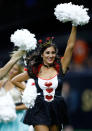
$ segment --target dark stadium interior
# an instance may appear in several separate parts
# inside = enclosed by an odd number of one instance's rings
[[[36,34],[38,38],[46,34],[54,35],[61,34],[65,36],[70,31],[71,25],[70,23],[64,24],[61,23],[57,20],[56,19],[54,15],[54,8],[55,8],[57,4],[61,3],[70,2],[69,0],[62,0],[64,1],[58,0],[13,0],[0,0],[0,48],[10,48],[9,45],[11,46],[10,41],[9,43],[9,38],[11,34],[12,33],[17,29],[23,28],[27,28],[28,29],[32,32]],[[92,40],[89,40],[89,36],[90,35],[92,30],[91,31],[92,25],[90,20],[90,23],[82,27],[79,26],[78,30],[80,30],[80,34],[83,30],[82,36],[84,32],[84,34],[90,42]],[[90,17],[92,17],[92,13],[90,1],[84,0],[74,0],[73,3],[75,4],[84,5],[84,7],[89,8],[89,13]],[[87,33],[89,33],[89,34],[88,36]]]

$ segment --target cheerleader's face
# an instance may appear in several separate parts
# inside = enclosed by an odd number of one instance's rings
[[[56,56],[56,52],[54,47],[52,46],[50,47],[49,47],[46,49],[45,50],[42,55],[41,55],[43,59],[43,63],[47,65],[53,64],[54,61]]]
[[[12,78],[17,75],[19,74],[19,68],[17,64],[15,65],[14,65],[8,74],[10,78]]]

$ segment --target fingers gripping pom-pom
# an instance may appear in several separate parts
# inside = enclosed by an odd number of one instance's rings
[[[10,40],[10,41],[14,43],[14,45],[19,47],[20,50],[30,50],[30,51],[35,49],[36,47],[37,41],[34,34],[30,33],[27,29],[21,29],[19,30],[18,28],[18,30],[14,32],[15,33],[11,35]]]
[[[31,108],[35,105],[35,101],[37,96],[37,89],[35,85],[35,83],[33,79],[29,79],[27,82],[26,87],[23,93],[22,100],[22,101],[26,106],[27,108]]]
[[[54,14],[55,14],[56,18],[60,21],[64,23],[67,22],[71,21],[73,23],[71,24],[75,26],[80,25],[84,25],[88,23],[90,18],[88,15],[88,8],[84,8],[83,4],[82,6],[76,5],[75,5],[70,2],[70,3],[59,4],[56,6]]]

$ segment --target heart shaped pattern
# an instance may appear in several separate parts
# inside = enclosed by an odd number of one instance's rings
[[[51,93],[53,90],[53,88],[48,88],[45,90],[49,93]]]
[[[52,82],[45,82],[45,87],[46,85],[49,89],[50,86],[52,86]]]
[[[36,83],[32,83],[32,86],[36,85],[34,84]]]
[[[51,95],[49,96],[47,95],[45,96],[47,100],[50,100],[54,97]]]

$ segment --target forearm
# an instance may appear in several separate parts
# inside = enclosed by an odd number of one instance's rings
[[[65,58],[67,58],[67,64],[68,64],[67,66],[69,65],[72,57],[72,53],[73,53],[74,45],[75,45],[75,41],[76,41],[76,33],[77,33],[77,27],[74,26],[72,26],[72,30],[71,30],[71,33],[69,39],[68,39],[67,47],[66,47],[65,55],[67,56]],[[68,57],[68,58],[67,58]]]
[[[66,72],[71,60],[72,56],[73,49],[75,44],[76,38],[77,28],[73,26],[71,32],[70,36],[68,40],[67,46],[65,51],[63,59],[61,59],[62,66],[62,70],[64,74]]]
[[[23,84],[24,83],[19,82],[11,81],[15,86],[23,90],[27,87]]]
[[[26,85],[22,82],[24,82],[29,79],[28,73],[26,72],[24,72],[14,77],[11,81],[15,86],[20,88],[24,90],[26,87]]]
[[[24,110],[28,108],[23,104],[21,105],[16,106],[16,110]]]
[[[3,67],[0,69],[0,79],[2,79],[9,71],[14,65],[15,64],[16,64],[19,59],[25,54],[25,51],[18,50],[20,51],[15,51],[11,56],[11,58],[9,62]]]
[[[76,40],[77,27],[73,26],[72,25],[72,29],[68,40],[67,47],[72,48],[73,48]]]

